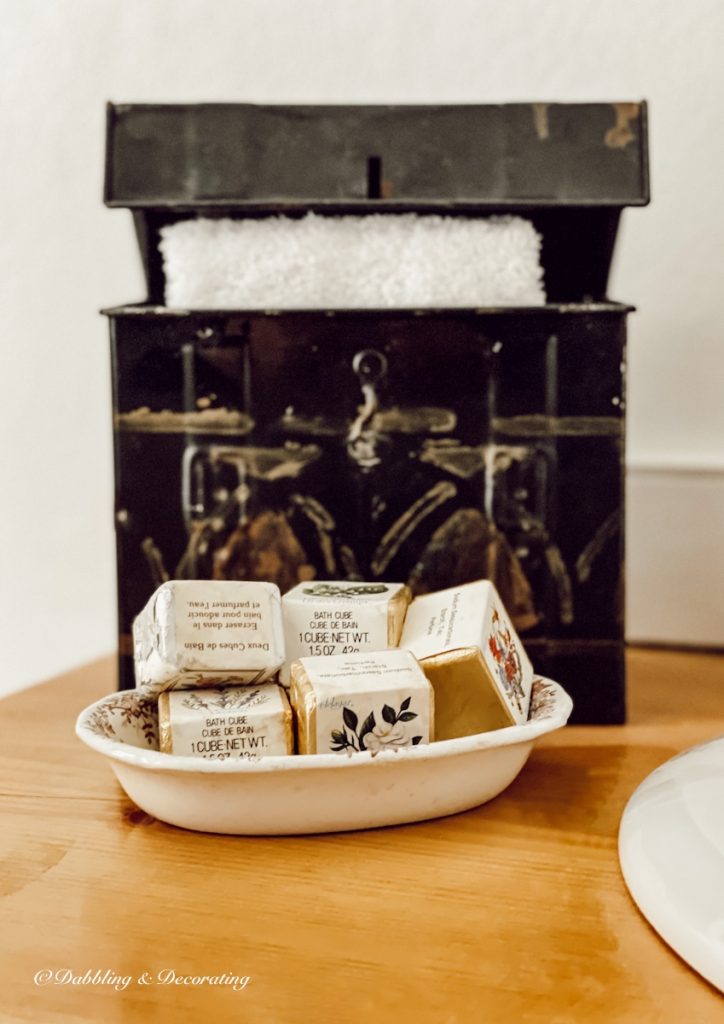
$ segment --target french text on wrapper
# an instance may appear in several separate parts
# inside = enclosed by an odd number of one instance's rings
[[[90,968],[84,971],[77,971],[67,968],[46,968],[38,970],[33,977],[34,984],[38,987],[72,985],[70,986],[106,987],[122,993],[132,985],[140,987],[154,986],[165,987],[225,987],[237,992],[244,991],[251,982],[251,976],[229,972],[223,972],[215,974],[189,974],[166,968],[157,971],[149,970],[143,971],[136,975],[121,974],[110,969],[98,969]]]
[[[193,629],[204,632],[207,637],[213,632],[219,637],[229,638],[229,630],[233,631],[231,635],[236,638],[244,637],[235,644],[227,639],[220,642],[221,649],[226,648],[245,650],[245,643],[251,647],[260,647],[266,650],[270,649],[268,643],[249,644],[247,637],[249,633],[258,633],[263,627],[263,618],[261,602],[252,600],[240,601],[224,601],[188,600],[183,609],[186,618]],[[187,648],[198,648],[204,651],[204,641],[190,642],[183,644]],[[206,642],[210,649],[214,650],[217,644]]]

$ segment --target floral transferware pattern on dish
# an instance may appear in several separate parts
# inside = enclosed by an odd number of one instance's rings
[[[549,682],[538,677],[534,677],[532,685],[528,720],[542,721],[551,717],[558,703],[555,687]]]
[[[134,690],[119,691],[119,693],[92,712],[84,726],[96,735],[112,739],[117,739],[139,745],[138,740],[144,740],[150,749],[158,749],[158,717],[156,701],[139,697]]]

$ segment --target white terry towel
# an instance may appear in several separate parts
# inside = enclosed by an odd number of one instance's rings
[[[192,309],[416,308],[434,307],[537,306],[546,303],[540,257],[541,238],[528,220],[514,216],[497,216],[482,219],[414,214],[350,216],[321,216],[310,213],[298,220],[280,216],[243,220],[201,218],[181,221],[162,228],[160,247],[164,260],[167,306]]]

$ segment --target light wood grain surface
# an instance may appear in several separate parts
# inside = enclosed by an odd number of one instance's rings
[[[445,820],[360,833],[287,838],[239,838],[188,833],[148,818],[126,800],[106,763],[74,739],[73,724],[79,710],[115,685],[110,659],[0,701],[0,785],[3,797],[0,836],[0,1020],[3,1024],[101,1022],[251,1022],[255,1024],[325,1024],[335,1022],[446,1024],[673,1022],[714,1024],[724,1019],[724,1000],[661,942],[630,902],[619,872],[615,841],[621,812],[632,790],[657,765],[693,743],[724,733],[724,656],[639,650],[630,652],[630,724],[624,727],[572,727],[542,740],[515,784],[493,803]],[[185,976],[235,974],[251,978],[243,992],[223,986],[142,985],[137,979],[164,970]],[[131,979],[121,991],[108,984],[34,984],[36,972],[64,970],[76,975],[110,972]]]

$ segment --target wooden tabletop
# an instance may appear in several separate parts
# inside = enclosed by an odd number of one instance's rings
[[[76,741],[72,724],[81,708],[114,687],[110,658],[0,701],[0,771],[3,800],[0,828],[0,1018],[2,1024],[96,1022],[251,1022],[255,1024],[493,1024],[500,1021],[558,1024],[724,1021],[723,999],[670,951],[638,913],[622,883],[615,849],[619,819],[630,793],[651,770],[679,750],[724,732],[724,656],[638,650],[630,652],[630,724],[624,727],[570,727],[541,741],[513,787],[487,806],[443,820],[358,833],[287,838],[242,838],[189,833],[152,820],[126,800],[106,762]],[[158,971],[170,978],[239,976],[248,984],[159,984]]]

